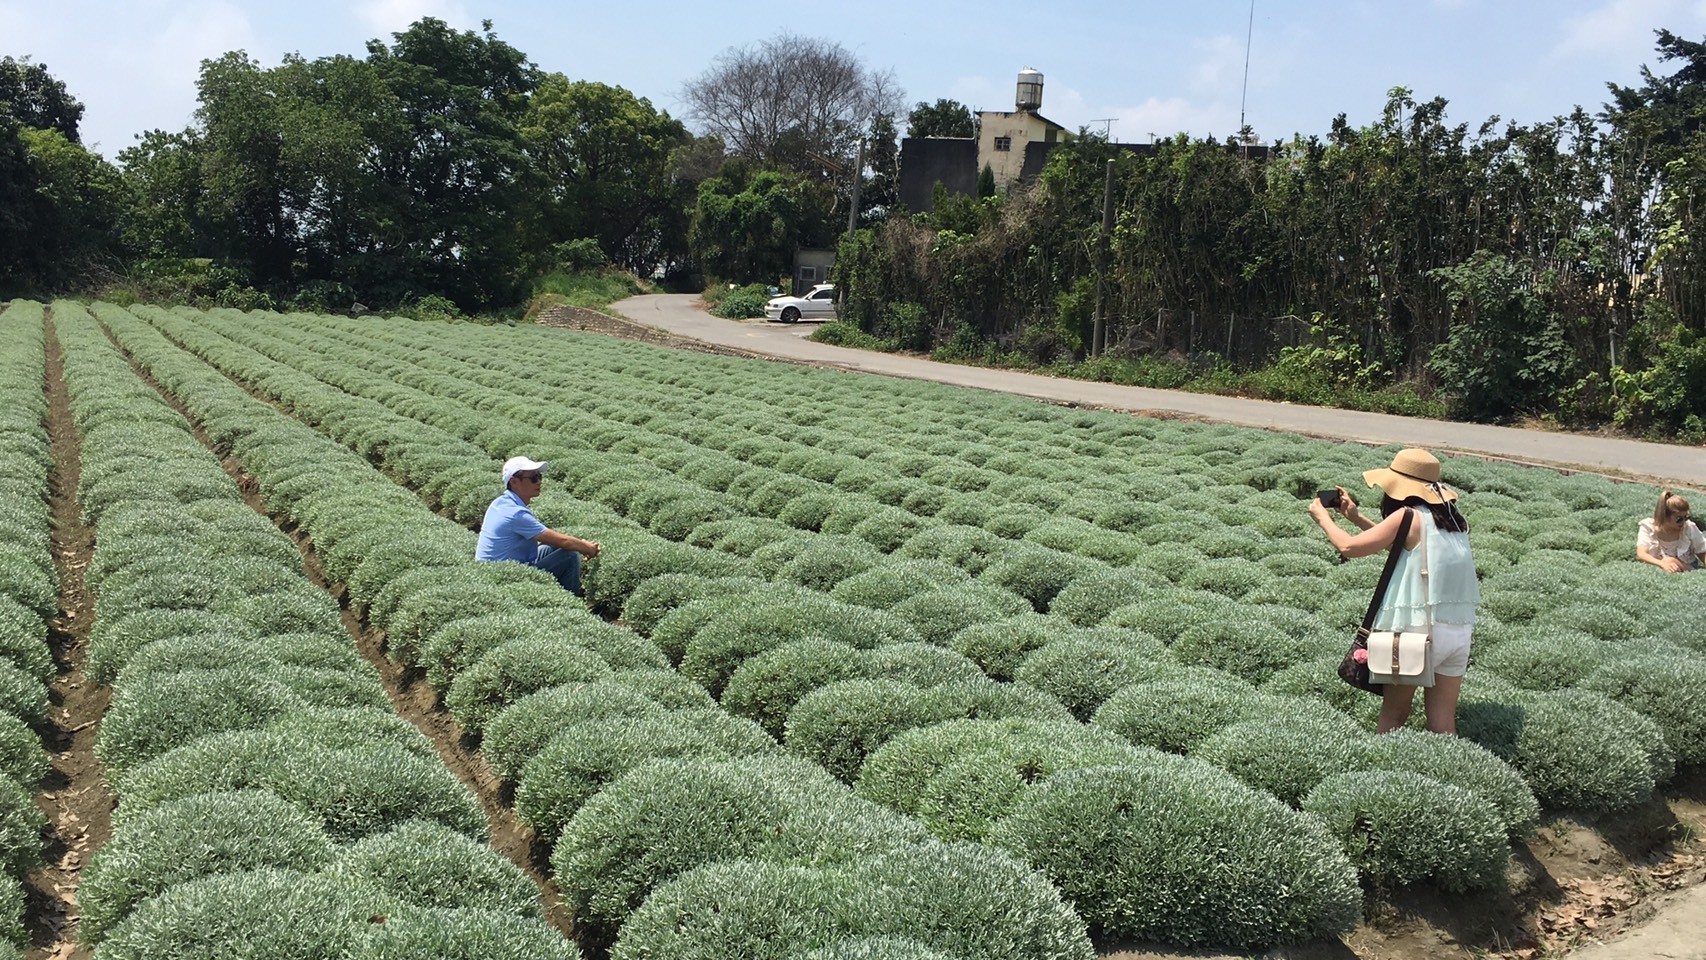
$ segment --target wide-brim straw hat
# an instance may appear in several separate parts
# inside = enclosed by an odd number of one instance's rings
[[[1418,498],[1430,503],[1440,504],[1456,500],[1459,495],[1441,482],[1440,462],[1430,452],[1420,448],[1408,448],[1398,452],[1389,467],[1367,471],[1362,475],[1369,487],[1378,487],[1388,496],[1400,501]]]

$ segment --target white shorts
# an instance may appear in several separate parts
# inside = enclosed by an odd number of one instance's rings
[[[1468,667],[1473,624],[1443,624],[1435,623],[1431,630],[1433,667],[1435,674],[1448,677],[1463,677]]]

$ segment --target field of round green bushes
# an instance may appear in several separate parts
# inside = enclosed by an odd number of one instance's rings
[[[1374,735],[1376,700],[1342,685],[1333,673],[1379,574],[1379,558],[1340,561],[1305,510],[1315,489],[1358,482],[1395,451],[1246,429],[1058,408],[1009,397],[667,350],[559,330],[99,305],[90,314],[256,478],[265,501],[305,531],[399,663],[421,670],[512,792],[517,813],[538,830],[584,946],[616,956],[1085,957],[1092,937],[1252,950],[1337,936],[1358,923],[1365,895],[1418,886],[1475,897],[1504,888],[1514,846],[1548,816],[1627,812],[1706,759],[1706,579],[1667,576],[1632,559],[1636,522],[1651,511],[1656,489],[1446,454],[1445,479],[1461,491],[1485,595],[1454,739],[1412,730]],[[106,751],[155,812],[183,802],[156,766],[174,756],[175,724],[261,739],[280,716],[372,707],[372,689],[282,645],[316,629],[313,609],[242,604],[244,593],[274,592],[260,546],[253,567],[191,609],[131,611],[122,576],[112,584],[109,677],[184,658],[158,645],[165,637],[233,635],[251,655],[174,674],[170,691],[121,697],[128,713]],[[547,524],[602,543],[582,604],[527,572],[471,563],[472,529],[497,489],[497,463],[518,452],[551,462],[535,509]],[[197,698],[198,683],[244,683],[245,696],[222,707]],[[84,506],[127,522],[120,483]],[[264,784],[273,740],[242,745]],[[244,672],[267,657],[279,663],[263,681]],[[169,700],[192,712],[157,723]],[[353,825],[328,842],[363,842]]]

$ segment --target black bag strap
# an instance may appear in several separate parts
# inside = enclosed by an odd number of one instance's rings
[[[1380,578],[1358,633],[1360,638],[1366,639],[1369,634],[1393,575],[1400,553],[1406,548],[1407,536],[1413,517],[1412,508],[1406,506]]]

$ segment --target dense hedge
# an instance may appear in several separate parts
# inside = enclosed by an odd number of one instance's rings
[[[52,452],[46,427],[47,397],[42,388],[46,361],[45,311],[40,303],[14,300],[0,315],[0,859],[0,949],[23,948],[28,942],[21,922],[24,908],[23,875],[40,859],[42,818],[31,799],[31,791],[48,770],[48,757],[31,724],[44,719],[50,706],[47,685],[56,671],[48,643],[48,619],[57,613],[59,585],[51,547],[52,522],[48,502]]]

